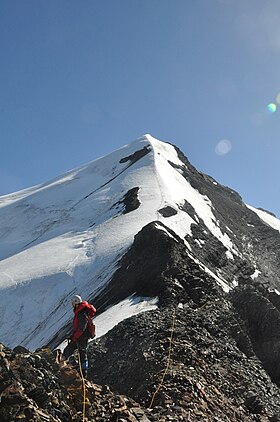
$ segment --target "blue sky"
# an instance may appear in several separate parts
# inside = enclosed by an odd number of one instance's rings
[[[209,174],[221,183],[238,191],[247,203],[270,210],[280,217],[279,187],[280,125],[280,106],[274,113],[267,111],[268,104],[273,103],[278,107],[277,96],[280,91],[280,0],[115,0],[2,0],[0,20],[0,94],[0,129],[1,143],[0,166],[0,194],[5,194],[46,181],[62,173],[108,153],[148,132],[157,138],[175,143],[199,170]]]

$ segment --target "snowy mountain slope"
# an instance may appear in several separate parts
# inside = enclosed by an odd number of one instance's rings
[[[249,205],[247,205],[248,208],[256,213],[261,219],[262,220],[276,230],[278,230],[280,233],[280,220],[271,214],[262,210],[255,208]]]
[[[0,308],[2,319],[0,330],[0,340],[10,347],[20,343],[32,349],[48,343],[72,318],[70,299],[76,292],[87,298],[97,296],[106,289],[119,265],[120,260],[133,244],[134,236],[151,221],[160,222],[159,230],[164,229],[169,236],[178,236],[183,241],[191,259],[197,263],[226,290],[237,284],[239,276],[247,265],[249,275],[257,270],[264,275],[261,258],[264,250],[258,250],[258,229],[263,233],[264,226],[256,215],[244,205],[236,193],[220,185],[211,178],[196,171],[177,148],[147,135],[108,155],[67,173],[47,183],[0,198],[0,233],[2,241],[0,247],[0,287],[1,291]],[[18,327],[16,336],[13,329],[14,325]],[[127,292],[128,298],[135,292]],[[104,321],[108,317],[103,313]]]

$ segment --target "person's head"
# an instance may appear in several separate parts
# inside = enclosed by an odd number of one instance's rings
[[[82,299],[81,296],[77,295],[75,295],[74,297],[73,295],[72,301],[72,305],[74,309],[78,306],[79,306],[80,303],[82,303]]]

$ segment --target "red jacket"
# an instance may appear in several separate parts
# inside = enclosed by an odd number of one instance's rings
[[[73,330],[72,341],[76,341],[85,333],[90,337],[95,337],[95,326],[92,322],[92,317],[95,315],[96,311],[95,307],[87,302],[88,301],[83,301],[74,311]]]

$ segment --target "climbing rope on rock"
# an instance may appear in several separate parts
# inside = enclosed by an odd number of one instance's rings
[[[170,332],[169,351],[168,350],[167,364],[161,380],[157,388],[152,397],[149,407],[151,410],[155,398],[163,384],[164,380],[169,368],[170,364],[172,347],[172,343],[174,330],[175,322],[175,308],[174,310],[172,320],[171,328]]]
[[[85,380],[82,369],[81,359],[79,350],[79,346],[77,349],[78,353],[78,356],[79,368],[82,381],[83,389],[83,405],[82,422],[86,421],[85,420],[85,414],[87,398],[86,395],[86,389]]]

